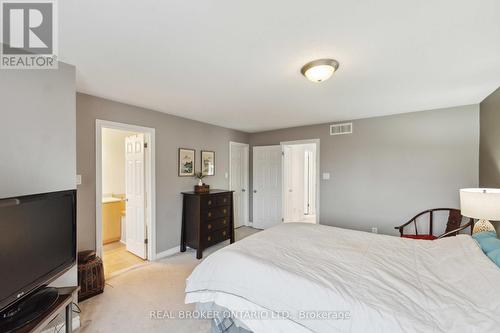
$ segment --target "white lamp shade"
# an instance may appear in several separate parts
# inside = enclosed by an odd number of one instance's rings
[[[461,215],[477,219],[498,221],[500,218],[500,189],[492,189],[470,188],[468,189],[460,189],[460,195]]]

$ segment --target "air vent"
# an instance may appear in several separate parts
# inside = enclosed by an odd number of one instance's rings
[[[330,125],[330,135],[337,135],[352,134],[353,128],[352,123],[344,123],[340,124],[336,124]]]

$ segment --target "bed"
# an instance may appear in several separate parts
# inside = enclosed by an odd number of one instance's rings
[[[192,273],[186,282],[186,303],[196,303],[200,309],[213,310],[230,310],[222,313],[244,329],[255,333],[266,332],[493,332],[500,328],[500,270],[482,251],[468,234],[431,241],[407,239],[313,224],[287,223],[265,230],[217,251],[205,259]]]

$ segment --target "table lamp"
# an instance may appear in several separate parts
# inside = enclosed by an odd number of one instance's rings
[[[496,221],[500,221],[500,189],[474,188],[460,189],[460,195],[461,215],[480,220],[474,224],[473,233],[485,231],[495,231],[494,227],[489,220]]]

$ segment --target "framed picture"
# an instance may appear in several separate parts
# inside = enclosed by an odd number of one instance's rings
[[[201,171],[203,175],[207,176],[211,176],[215,175],[215,152],[213,151],[201,151]]]
[[[195,149],[179,148],[178,153],[178,176],[183,177],[190,177],[194,176],[195,172]]]

